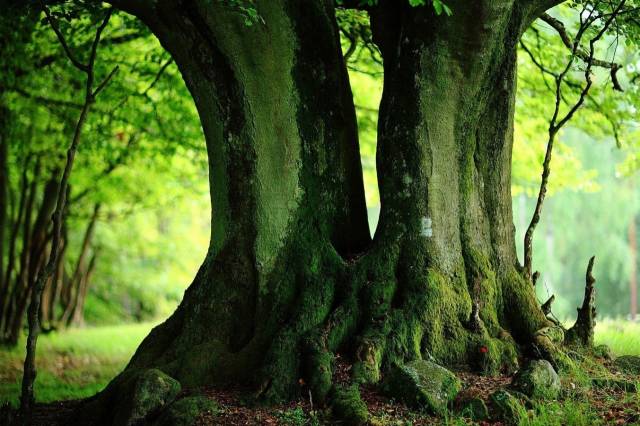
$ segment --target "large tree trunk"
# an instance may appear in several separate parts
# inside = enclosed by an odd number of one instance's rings
[[[497,2],[451,3],[456,12],[450,17],[435,17],[431,9],[403,7],[384,1],[373,15],[372,24],[374,39],[381,49],[384,58],[385,80],[379,120],[378,169],[382,210],[376,242],[386,252],[395,253],[397,283],[392,291],[403,308],[391,329],[396,333],[404,328],[407,348],[416,348],[411,355],[415,357],[426,349],[436,358],[448,363],[471,362],[481,345],[488,345],[497,357],[487,366],[494,370],[502,362],[513,358],[513,339],[522,343],[530,341],[534,333],[546,324],[529,283],[522,279],[516,259],[510,189],[515,83],[516,46],[527,19],[526,10],[507,1]],[[485,332],[478,333],[478,325],[469,326],[470,314],[475,303]]]
[[[372,11],[372,30],[384,56],[385,78],[379,125],[378,169],[382,207],[380,224],[373,242],[369,240],[354,108],[331,1],[258,0],[259,20],[248,27],[236,9],[221,2],[158,1],[152,9],[137,1],[128,7],[148,24],[177,63],[198,107],[209,153],[213,232],[208,255],[177,311],[144,340],[127,368],[97,400],[106,414],[118,401],[118,388],[143,369],[159,368],[188,387],[234,382],[252,385],[268,400],[289,398],[299,391],[298,379],[302,377],[320,402],[331,389],[333,354],[339,350],[354,362],[353,374],[359,381],[378,381],[381,371],[392,364],[431,355],[444,364],[466,364],[490,373],[515,367],[519,346],[531,343],[537,330],[547,325],[530,283],[523,278],[516,258],[510,196],[510,178],[517,41],[531,18],[527,9],[512,2],[452,2],[454,17],[436,17],[431,8],[411,8],[389,0]]]

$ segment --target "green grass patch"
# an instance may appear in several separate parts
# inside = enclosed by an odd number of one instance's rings
[[[110,380],[123,369],[144,337],[148,334],[154,323],[135,324],[78,329],[72,329],[62,332],[43,335],[38,340],[37,360],[38,374],[35,386],[36,399],[41,402],[88,397],[103,389]],[[0,349],[0,403],[9,402],[15,406],[19,398],[24,358],[25,342],[23,338],[16,347],[10,349],[4,348]]]
[[[595,331],[595,340],[596,344],[607,344],[616,356],[627,355],[640,355],[640,322],[634,322],[619,320],[604,320],[597,323]]]

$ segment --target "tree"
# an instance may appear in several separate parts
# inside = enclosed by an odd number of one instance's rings
[[[233,382],[253,385],[262,399],[273,401],[289,398],[300,391],[300,377],[318,401],[324,401],[332,388],[332,365],[338,352],[350,358],[355,381],[376,382],[389,365],[431,356],[444,365],[464,364],[488,373],[516,369],[518,355],[544,343],[539,331],[550,325],[534,296],[534,289],[516,256],[510,192],[517,47],[523,33],[536,18],[560,1],[547,0],[447,2],[448,15],[443,8],[385,0],[363,7],[360,2],[341,1],[344,8],[365,8],[371,17],[371,38],[381,52],[384,68],[384,89],[379,113],[377,163],[381,204],[380,224],[370,240],[358,148],[356,117],[332,1],[239,1],[111,1],[144,21],[175,60],[198,108],[208,150],[212,207],[212,232],[209,253],[176,312],[144,340],[125,371],[88,407],[93,419],[108,420],[131,382],[146,369],[157,368],[189,387]],[[549,350],[537,354],[558,361]]]

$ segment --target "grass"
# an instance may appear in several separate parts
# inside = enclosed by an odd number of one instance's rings
[[[610,347],[614,354],[618,356],[623,355],[640,355],[640,322],[634,322],[615,320],[604,320],[596,325],[595,338],[596,344],[605,344]]]
[[[38,373],[35,389],[37,401],[44,402],[67,399],[75,399],[90,396],[101,390],[112,378],[122,370],[142,340],[155,324],[149,323],[134,324],[69,330],[64,332],[42,335],[38,341],[37,363]],[[24,338],[17,347],[10,349],[0,349],[0,403],[8,402],[16,406],[19,397],[24,353]]]
[[[139,344],[155,324],[149,323],[136,324],[79,329],[73,329],[41,336],[38,343],[38,375],[36,383],[36,399],[41,402],[81,398],[90,396],[101,390],[111,379],[123,369]],[[640,355],[640,323],[606,320],[598,324],[596,330],[596,340],[598,344],[607,344],[616,355]],[[0,348],[0,403],[9,402],[16,406],[19,397],[24,347],[24,340],[14,349]],[[536,414],[527,424],[535,425],[550,424],[586,425],[594,421],[585,403],[565,401],[562,405],[556,404],[541,405]],[[308,419],[297,412],[283,413],[281,421],[285,424],[313,424],[314,419]],[[460,419],[452,418],[446,424],[462,424]],[[639,394],[634,396],[635,404],[639,404]]]

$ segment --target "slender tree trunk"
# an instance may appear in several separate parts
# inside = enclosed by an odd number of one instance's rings
[[[23,252],[27,249],[27,255],[23,254],[25,262],[21,271],[21,279],[15,295],[15,309],[12,316],[8,339],[10,344],[16,344],[25,319],[25,315],[37,276],[44,265],[49,251],[50,229],[49,225],[51,216],[54,210],[60,183],[55,174],[59,172],[55,169],[43,189],[42,200],[35,220],[32,227],[25,227],[25,235],[29,235],[28,242],[23,248]]]
[[[15,325],[15,320],[19,307],[19,302],[22,292],[27,286],[28,267],[31,248],[32,213],[35,202],[37,187],[37,182],[40,175],[40,161],[37,159],[34,165],[33,175],[28,185],[22,230],[22,241],[20,259],[19,271],[14,280],[7,301],[7,306],[4,317],[3,333],[5,342],[12,346],[17,344],[18,334]]]
[[[70,324],[77,309],[84,288],[88,268],[86,259],[90,251],[90,247],[101,206],[100,203],[95,204],[93,212],[86,229],[80,251],[73,274],[69,282],[70,294],[69,302],[65,307],[59,321],[64,327]]]
[[[9,179],[8,156],[8,147],[9,143],[8,138],[9,118],[8,116],[9,112],[4,105],[1,93],[2,89],[0,86],[0,289],[5,288],[5,265],[7,261],[5,257],[5,246],[7,242],[5,238],[5,232],[8,227],[7,222],[9,208],[8,203]]]
[[[636,320],[638,295],[637,288],[637,275],[638,271],[637,266],[637,241],[636,222],[635,217],[632,217],[628,228],[628,235],[630,251],[630,258],[631,268],[629,285],[630,283],[630,318],[633,322]]]
[[[9,296],[11,291],[11,284],[13,280],[13,273],[15,265],[16,247],[22,222],[24,216],[25,204],[27,198],[28,188],[28,182],[27,178],[28,168],[28,159],[24,165],[19,189],[20,193],[18,209],[12,221],[8,253],[7,256],[7,265],[3,284],[0,288],[0,340],[4,339],[4,329],[6,315],[9,308],[10,300]]]
[[[87,267],[85,272],[82,276],[79,286],[79,295],[71,317],[69,325],[82,326],[84,323],[84,307],[90,281],[94,271],[97,257],[97,253],[93,253]]]

